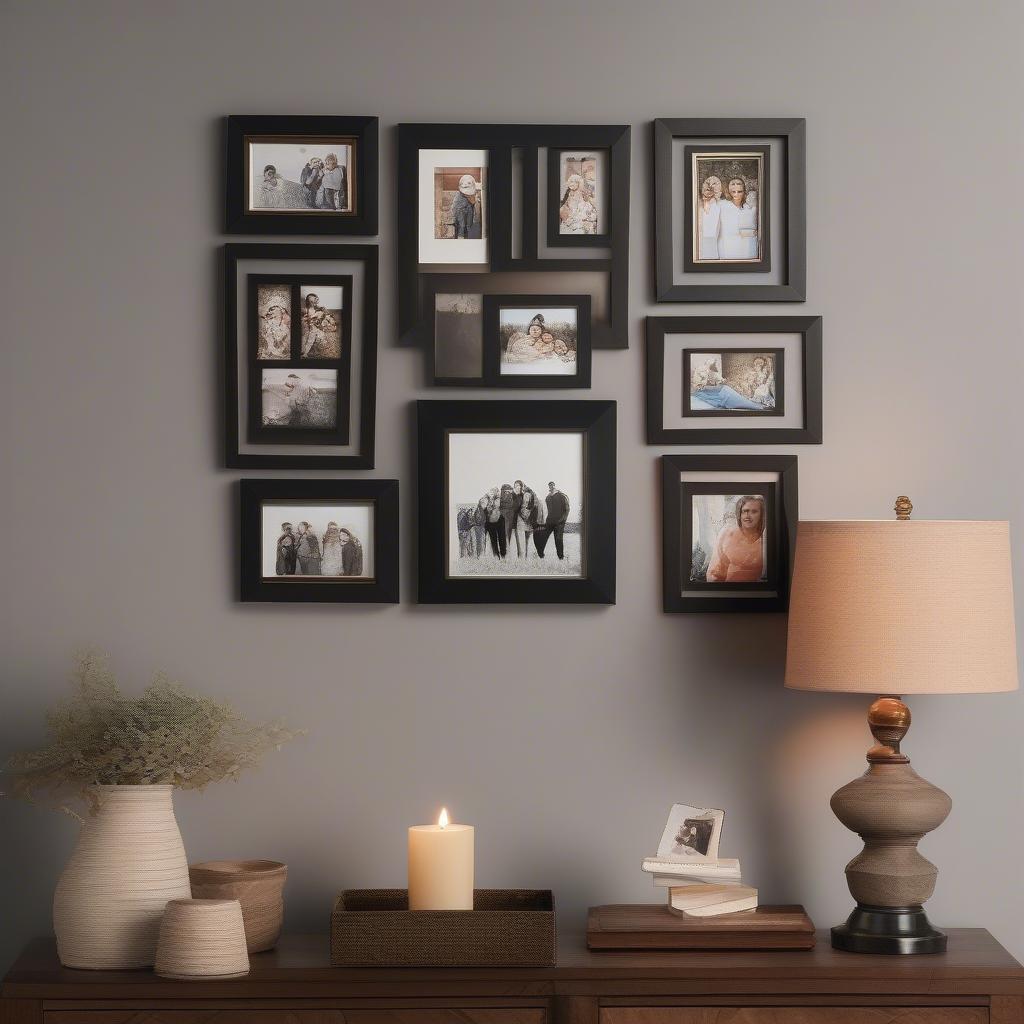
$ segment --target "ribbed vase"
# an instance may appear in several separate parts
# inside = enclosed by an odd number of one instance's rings
[[[54,900],[54,922],[59,960],[67,967],[99,970],[149,967],[154,964],[161,918],[168,900],[189,898],[191,894],[186,854],[173,810],[172,787],[165,785],[98,786],[99,809],[83,822],[78,843],[57,885]]]

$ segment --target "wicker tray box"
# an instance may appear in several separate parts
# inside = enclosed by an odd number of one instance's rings
[[[331,961],[333,966],[552,966],[555,961],[555,919],[553,895],[550,890],[475,890],[473,911],[409,911],[406,889],[376,889],[343,891],[337,899],[331,917]]]

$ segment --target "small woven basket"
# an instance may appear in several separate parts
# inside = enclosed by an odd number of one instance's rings
[[[241,908],[237,900],[176,899],[168,902],[161,921],[154,972],[163,977],[181,979],[209,978],[218,979],[241,977],[249,973],[249,966]]]
[[[283,863],[266,860],[226,860],[197,863],[189,867],[192,897],[198,899],[222,899],[237,900],[241,906],[248,952],[254,953],[272,949],[279,939],[283,922],[283,892],[287,876],[287,867]]]

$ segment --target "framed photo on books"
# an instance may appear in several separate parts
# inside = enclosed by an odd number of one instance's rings
[[[762,118],[740,119],[674,118],[654,121],[656,293],[658,301],[727,302],[804,301],[806,288],[805,123],[803,118]]]
[[[781,612],[787,610],[798,513],[797,456],[668,456],[662,456],[663,519],[663,607],[666,612]]]
[[[362,603],[398,603],[399,596],[398,480],[334,480],[244,479],[239,482],[241,600],[245,602]]]
[[[235,115],[227,117],[226,164],[226,229],[228,233],[376,235],[378,224],[378,118],[369,116],[263,116]]]
[[[606,401],[421,401],[417,403],[419,487],[419,602],[427,603],[615,603],[615,403]]]
[[[715,445],[722,444],[820,444],[822,440],[822,318],[817,316],[795,317],[752,316],[748,317],[647,317],[646,325],[647,442],[653,444]]]
[[[225,461],[229,467],[292,468],[373,468],[377,327],[377,249],[373,246],[343,245],[230,244],[224,247]]]

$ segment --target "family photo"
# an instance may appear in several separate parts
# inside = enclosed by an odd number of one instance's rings
[[[434,239],[483,239],[485,230],[483,185],[484,169],[480,166],[464,167],[439,167],[434,169]]]
[[[573,308],[552,308],[537,310],[501,307],[499,311],[499,331],[501,350],[500,373],[510,375],[520,374],[573,375],[577,372],[577,310]]]
[[[338,410],[338,371],[334,369],[263,369],[261,393],[261,426],[314,429],[333,429],[337,426]]]
[[[761,494],[699,494],[692,494],[692,535],[690,582],[711,584],[764,583],[768,578],[767,518],[765,496]]]
[[[267,139],[262,141],[249,140],[247,153],[250,172],[250,210],[287,212],[348,213],[353,212],[352,175],[355,139],[294,141]]]
[[[338,359],[341,355],[341,331],[343,303],[343,288],[339,285],[292,285],[284,283],[260,283],[257,287],[256,313],[257,317],[257,360],[287,361],[292,357],[294,336],[298,335],[298,356],[303,359]],[[298,325],[292,323],[292,289],[298,287],[300,318]]]
[[[578,577],[582,575],[583,485],[583,437],[577,433],[452,433],[448,444],[449,486],[448,576],[555,576]]]
[[[692,260],[694,264],[761,263],[765,258],[767,250],[760,197],[766,176],[767,154],[758,152],[742,153],[718,153],[692,153],[691,175],[693,194],[691,198],[693,231]]]
[[[684,414],[746,413],[781,414],[781,402],[777,400],[776,368],[781,352],[763,351],[726,350],[714,353],[684,350]]]
[[[371,562],[372,554],[371,531],[372,506],[368,504],[299,506],[293,505],[265,504],[262,509],[262,573],[265,578],[294,578],[327,577],[365,578],[373,576]]]
[[[603,184],[599,179],[601,168],[599,156],[594,153],[562,152],[559,156],[559,233],[565,235],[601,235],[607,232],[601,207]]]

